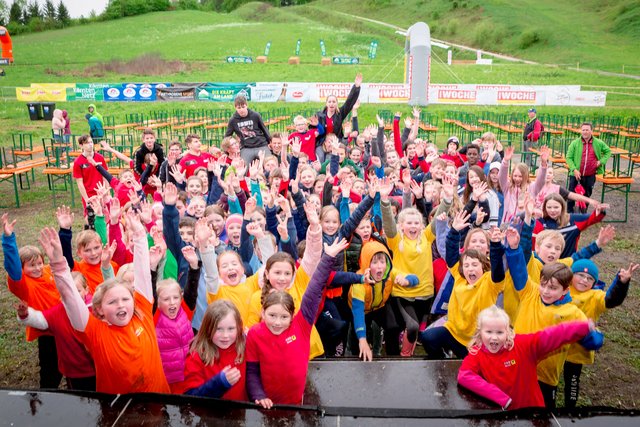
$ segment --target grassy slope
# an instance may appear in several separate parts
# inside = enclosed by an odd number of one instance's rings
[[[391,23],[405,28],[418,21],[424,21],[430,25],[434,37],[468,44],[487,49],[515,55],[545,63],[568,64],[580,62],[581,66],[620,72],[622,64],[640,66],[640,3],[634,0],[621,1],[607,0],[520,0],[516,2],[505,0],[456,0],[460,7],[452,10],[452,0],[375,0],[360,2],[355,9],[353,3],[336,0],[318,0],[306,7],[337,10]],[[524,50],[518,47],[520,33],[533,29],[543,36],[544,41]],[[639,66],[635,72],[640,73]]]

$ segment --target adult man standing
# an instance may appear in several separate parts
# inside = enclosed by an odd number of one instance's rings
[[[581,138],[578,138],[571,142],[567,150],[566,159],[570,175],[569,191],[574,193],[578,184],[582,185],[585,197],[590,197],[596,180],[596,175],[604,173],[606,164],[611,155],[611,151],[605,142],[597,138],[593,137],[593,127],[591,122],[586,122],[581,125]],[[567,206],[568,212],[573,214],[575,202],[569,199]]]
[[[537,112],[535,108],[530,108],[528,111],[529,120],[525,126],[523,133],[523,139],[524,151],[525,153],[529,152],[532,147],[537,147],[538,142],[544,129],[544,128],[541,122],[537,117]],[[527,164],[531,169],[535,164],[534,157],[529,154],[525,154]]]

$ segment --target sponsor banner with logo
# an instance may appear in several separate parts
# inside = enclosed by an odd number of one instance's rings
[[[127,88],[163,88],[170,87],[173,85],[170,83],[165,83],[159,82],[161,83],[125,83],[119,84],[119,86]],[[117,86],[115,85],[110,85],[113,86]]]
[[[156,101],[156,92],[155,88],[147,87],[112,87],[108,88],[104,88],[103,93],[104,101],[133,102],[145,102]]]
[[[36,101],[41,102],[63,102],[67,101],[67,87],[60,85],[58,86],[52,85],[48,87],[16,87],[16,97],[18,101],[23,101],[32,102]]]
[[[76,83],[75,85],[74,94],[73,98],[69,97],[70,100],[83,101],[104,101],[103,89],[111,87],[116,85],[105,83]]]
[[[156,98],[159,101],[194,101],[196,98],[196,91],[199,84],[187,85],[181,84],[183,85],[176,85],[169,87],[162,87],[158,86],[155,88]]]
[[[371,83],[366,85],[368,96],[367,102],[372,103],[405,103],[409,101],[411,93],[411,87],[407,84],[375,84]]]
[[[202,101],[225,102],[233,102],[236,96],[241,93],[246,97],[248,101],[252,101],[251,94],[251,85],[256,83],[206,83],[196,89],[196,99]]]
[[[569,106],[605,107],[607,92],[593,91],[565,92],[567,91],[552,91],[547,92],[546,105]]]
[[[344,102],[348,96],[353,85],[352,83],[310,83],[311,89],[309,102],[324,102],[328,96],[335,96],[339,102]]]

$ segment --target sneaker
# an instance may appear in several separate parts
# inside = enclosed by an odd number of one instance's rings
[[[335,357],[342,357],[344,354],[344,344],[345,343],[341,342],[336,346]]]
[[[409,342],[406,331],[403,335],[401,350],[401,354],[400,352],[401,357],[409,357],[413,356],[413,355],[417,341],[413,343]]]

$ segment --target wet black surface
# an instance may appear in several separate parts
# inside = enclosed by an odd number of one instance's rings
[[[319,361],[310,363],[304,407],[282,407],[276,410],[265,411],[247,403],[171,395],[143,394],[116,396],[94,393],[73,393],[58,391],[34,391],[0,390],[0,426],[209,426],[213,425],[234,426],[254,425],[275,426],[415,426],[419,425],[474,426],[607,426],[636,426],[640,424],[640,415],[632,411],[620,411],[607,408],[582,408],[572,414],[561,414],[556,418],[544,411],[501,412],[488,403],[458,388],[455,380],[460,362],[433,362],[421,360],[382,360],[370,363],[343,361]]]

